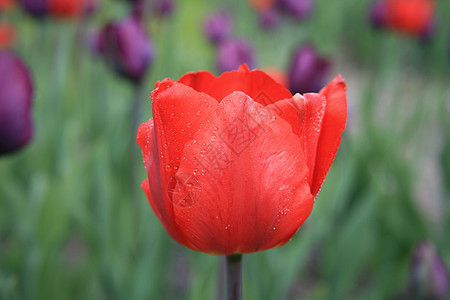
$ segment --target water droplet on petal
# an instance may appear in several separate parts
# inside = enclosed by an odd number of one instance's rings
[[[191,190],[193,185],[191,183],[187,183],[186,185],[185,183],[185,190],[188,192]]]

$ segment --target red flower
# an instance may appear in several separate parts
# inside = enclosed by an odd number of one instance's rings
[[[80,16],[84,13],[88,13],[93,11],[97,5],[97,0],[48,0],[49,10],[52,15],[59,17],[65,17],[67,18]]]
[[[14,5],[16,1],[14,0],[0,0],[0,12],[3,11],[4,11],[10,8]]]
[[[158,83],[151,95],[153,118],[139,127],[137,141],[141,147],[148,176],[141,184],[154,211],[170,235],[178,242],[194,250],[215,254],[247,253],[269,249],[286,243],[310,214],[313,204],[337,151],[345,125],[347,113],[346,85],[339,75],[318,94],[292,95],[289,91],[277,83],[262,71],[251,71],[244,65],[237,71],[225,72],[218,78],[208,72],[187,73],[177,81],[166,79]]]
[[[5,22],[0,22],[0,49],[4,48],[8,48],[15,44],[16,38],[16,33],[15,29],[13,25]]]
[[[375,3],[371,11],[373,23],[378,26],[385,26],[392,29],[412,35],[427,36],[432,33],[433,25],[433,17],[436,4],[434,0],[386,0]]]

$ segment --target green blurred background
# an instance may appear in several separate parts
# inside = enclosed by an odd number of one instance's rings
[[[234,35],[248,39],[257,51],[257,67],[275,67],[286,69],[295,46],[303,42],[313,43],[319,51],[334,60],[329,79],[340,72],[348,84],[349,119],[340,148],[310,217],[291,241],[281,248],[244,256],[244,299],[397,299],[407,287],[410,275],[410,262],[415,246],[424,239],[432,241],[446,262],[450,266],[450,134],[450,68],[449,59],[450,1],[439,1],[437,10],[438,32],[432,41],[424,43],[414,38],[371,28],[366,16],[370,0],[317,0],[314,14],[303,23],[285,19],[278,29],[263,32],[259,27],[256,14],[245,1],[219,1],[179,0],[170,18],[148,20],[147,25],[156,49],[156,56],[144,83],[145,109],[141,110],[139,118],[142,123],[151,117],[150,94],[156,81],[168,77],[176,79],[186,72],[204,69],[215,72],[215,50],[204,37],[201,25],[206,15],[221,8],[229,9],[234,19]],[[126,17],[129,7],[126,1],[104,1],[98,11],[80,27],[76,21],[48,20],[37,22],[16,8],[3,17],[15,24],[18,34],[16,49],[31,69],[35,86],[34,119],[36,132],[33,142],[19,153],[0,158],[0,299],[216,299],[222,258],[192,251],[177,244],[167,234],[149,206],[140,185],[145,176],[141,153],[134,141],[136,132],[131,118],[135,94],[133,85],[117,76],[99,59],[93,56],[78,35],[80,30],[87,32],[114,18]]]

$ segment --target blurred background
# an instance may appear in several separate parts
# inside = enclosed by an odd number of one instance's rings
[[[218,299],[222,258],[192,251],[179,245],[169,237],[149,206],[139,184],[146,176],[135,138],[137,125],[151,118],[150,94],[156,81],[168,77],[177,79],[187,71],[208,70],[216,74],[232,69],[245,62],[251,67],[265,70],[294,93],[317,91],[337,74],[342,74],[348,85],[349,115],[341,146],[311,215],[291,241],[281,248],[244,256],[243,299],[449,299],[450,227],[450,2],[425,0],[348,0],[206,1],[194,0],[132,1],[118,0],[76,1],[68,0],[0,1],[0,299]]]

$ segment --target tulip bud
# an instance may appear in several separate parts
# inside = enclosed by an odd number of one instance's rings
[[[217,44],[229,38],[232,28],[232,20],[229,14],[225,11],[215,13],[211,14],[206,20],[204,24],[204,31],[206,36],[213,44]]]
[[[233,40],[228,40],[220,44],[217,54],[217,59],[216,61],[219,72],[231,71],[237,69],[241,64],[246,63],[250,68],[254,67],[254,53],[253,49],[250,44],[246,41],[242,39],[231,39]]]
[[[4,48],[8,48],[12,46],[15,42],[16,38],[16,32],[14,26],[8,23],[4,22],[0,22],[0,49]]]
[[[257,11],[261,12],[270,9],[274,4],[275,0],[248,0],[248,2],[250,5],[252,7]]]
[[[49,9],[48,4],[48,0],[20,0],[20,4],[23,10],[31,15],[35,17],[43,17],[48,14]]]
[[[83,12],[85,16],[89,16],[93,14],[98,10],[100,5],[98,1],[99,0],[85,0],[83,11]]]
[[[369,17],[371,22],[373,26],[378,28],[384,26],[382,25],[386,22],[387,16],[387,8],[385,3],[380,1],[376,2],[374,2],[371,6],[369,13]]]
[[[413,294],[418,296],[421,299],[431,299],[435,300],[444,299],[449,295],[449,273],[442,259],[437,252],[434,246],[428,242],[424,242],[417,247],[413,255],[411,271],[411,290]]]
[[[259,14],[259,22],[260,26],[264,29],[270,29],[274,28],[279,24],[280,20],[280,16],[279,11],[273,8],[263,11]]]
[[[133,18],[129,18],[122,21],[116,22],[112,22],[105,26],[99,33],[97,41],[94,43],[97,51],[104,56],[108,63],[121,75],[137,83],[143,78],[154,57],[154,48],[145,30],[137,19]]]
[[[313,9],[313,4],[314,4],[312,0],[278,0],[278,3],[277,3],[280,8],[288,13],[296,19],[300,20],[305,18],[305,17],[309,16]]]
[[[28,143],[32,136],[33,128],[31,117],[31,108],[33,92],[31,77],[26,67],[19,58],[11,50],[0,50],[0,154],[4,154],[13,152],[19,149],[23,146]]]
[[[406,34],[420,37],[424,39],[429,39],[434,33],[435,22],[433,17],[435,8],[435,1],[431,0],[383,0],[374,3],[371,7],[369,13],[371,23],[375,27],[382,27],[397,31]]]
[[[173,0],[157,0],[155,3],[154,8],[156,13],[161,16],[170,16],[172,13],[174,8],[174,4]]]
[[[84,5],[84,1],[82,0],[48,0],[49,10],[52,15],[57,17],[68,18],[75,17],[81,15],[83,11]]]
[[[318,92],[326,81],[326,77],[330,65],[329,61],[318,56],[313,46],[305,45],[298,48],[295,53],[292,60],[289,71],[289,88],[292,93]]]
[[[15,4],[15,0],[0,0],[0,12],[5,11],[9,9]]]
[[[92,14],[96,9],[98,4],[96,0],[47,0],[48,2],[49,10],[52,15],[57,17],[68,18],[78,17],[79,16]]]

